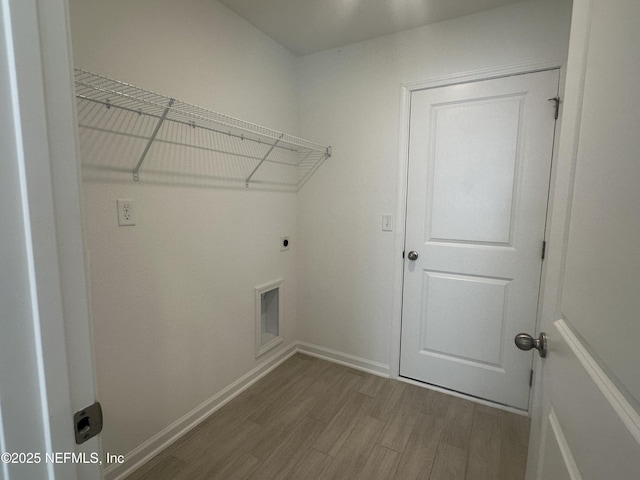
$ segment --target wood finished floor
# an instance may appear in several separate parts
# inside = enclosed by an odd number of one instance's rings
[[[524,417],[402,382],[379,377],[304,355],[298,353],[230,402],[178,441],[131,475],[126,480],[263,480],[267,479],[360,480],[394,479],[457,480],[523,480],[524,476],[530,421]]]

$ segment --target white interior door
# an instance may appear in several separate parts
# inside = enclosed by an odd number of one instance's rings
[[[101,476],[103,459],[98,436],[77,446],[74,433],[74,413],[93,403],[96,399],[87,289],[81,226],[74,107],[66,0],[9,0],[0,2],[0,95],[3,107],[0,112],[0,143],[3,155],[0,164],[0,218],[4,219],[0,231],[1,258],[0,263],[0,314],[2,330],[0,337],[0,452],[4,454],[0,467],[0,480],[98,480]],[[76,454],[75,460],[57,461],[60,457],[46,457],[56,454]],[[6,453],[14,454],[7,463]]]
[[[549,351],[546,359],[540,359],[532,419],[527,480],[628,480],[640,478],[640,383],[638,373],[640,358],[637,341],[640,336],[638,287],[640,283],[640,217],[636,211],[640,201],[640,141],[640,95],[636,86],[640,73],[640,3],[632,1],[574,0],[565,90],[549,229],[550,250],[546,265],[544,298],[541,327],[549,336]]]
[[[558,93],[558,70],[541,72],[429,89],[412,93],[411,104],[404,283],[400,375],[525,410],[528,406],[532,356],[517,350],[512,341],[516,334],[535,330],[555,120],[554,102],[548,101]]]

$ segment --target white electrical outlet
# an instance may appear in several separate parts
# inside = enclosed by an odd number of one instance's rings
[[[133,200],[129,199],[117,199],[118,226],[135,226],[135,212]]]

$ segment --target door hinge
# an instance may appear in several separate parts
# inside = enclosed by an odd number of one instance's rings
[[[534,371],[532,368],[530,371],[530,373],[529,386],[532,387]]]
[[[403,249],[402,256],[403,260],[405,257],[405,252]]]
[[[545,259],[547,243],[546,240],[543,240],[542,245],[542,252],[541,257],[543,261]]]
[[[554,101],[555,103],[555,111],[554,118],[557,120],[559,116],[559,112],[560,102],[561,100],[559,96],[555,96],[557,97],[549,98],[548,101]]]

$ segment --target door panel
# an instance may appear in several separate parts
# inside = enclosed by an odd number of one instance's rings
[[[452,361],[476,363],[480,366],[491,366],[501,368],[501,343],[504,320],[504,306],[507,293],[508,282],[500,279],[477,277],[425,271],[423,279],[425,283],[424,295],[425,309],[420,316],[422,322],[421,335],[423,344],[422,351],[448,358]],[[471,324],[465,320],[472,317],[476,320]],[[465,302],[458,302],[458,298],[465,298]]]
[[[638,140],[640,95],[636,86],[640,70],[640,31],[637,27],[640,14],[640,2],[609,2],[605,0],[574,0],[558,150],[549,228],[550,253],[546,267],[543,309],[540,329],[549,335],[549,354],[540,361],[533,407],[527,480],[579,479],[584,480],[627,480],[640,478],[640,397],[632,393],[638,378],[638,296],[640,252],[637,247],[640,218],[637,214],[640,146]]]
[[[575,467],[575,462],[563,432],[554,411],[550,410],[545,426],[546,433],[545,438],[545,449],[543,453],[544,462],[544,466],[542,470],[542,478],[546,479],[561,480],[581,480],[579,473]]]
[[[538,478],[544,480],[559,478],[553,474],[556,457],[560,454],[571,479],[588,480],[628,480],[640,478],[640,417],[584,345],[582,341],[564,320],[558,320],[549,327],[550,350],[544,366],[544,395],[545,407],[542,421],[548,425],[543,426],[541,466]]]
[[[548,99],[557,95],[558,71],[542,72],[424,90],[413,93],[411,103],[406,233],[406,250],[415,250],[419,258],[407,261],[405,268],[400,372],[403,376],[523,409],[528,407],[531,355],[516,351],[512,338],[521,331],[534,331],[536,317],[550,167],[555,124],[553,105]]]
[[[430,192],[432,199],[429,203],[431,210],[427,212],[428,240],[479,243],[510,244],[515,178],[518,163],[519,119],[522,106],[522,95],[512,97],[485,100],[475,99],[432,107],[431,116],[432,134],[435,138],[430,155],[434,158]],[[463,137],[455,132],[471,132]]]

